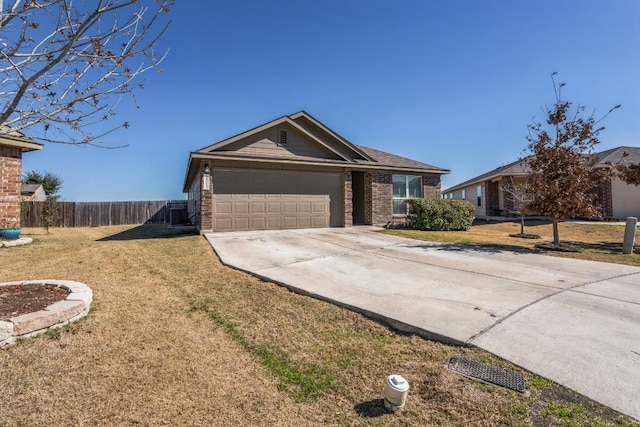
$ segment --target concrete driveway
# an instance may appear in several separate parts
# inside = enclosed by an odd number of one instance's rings
[[[621,412],[640,420],[640,268],[636,267],[417,241],[373,232],[371,227],[218,233],[205,235],[223,263],[296,290],[376,317],[399,329],[446,342],[477,346],[540,375],[554,380]]]

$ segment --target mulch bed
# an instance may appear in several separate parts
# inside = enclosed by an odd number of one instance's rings
[[[24,284],[18,285],[0,286],[0,321],[6,321],[13,317],[41,310],[56,302],[64,300],[70,292],[68,289],[56,285]]]
[[[551,242],[547,242],[541,243],[535,245],[536,248],[546,250],[552,251],[563,252],[578,253],[583,252],[583,249],[578,246],[565,242],[560,242],[559,244],[555,244]]]
[[[515,234],[509,234],[510,237],[520,238],[527,239],[539,239],[542,237],[541,236],[537,234],[522,233],[519,233]]]

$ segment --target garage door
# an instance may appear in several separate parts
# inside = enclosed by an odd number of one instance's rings
[[[341,175],[335,174],[288,171],[262,171],[214,170],[213,175],[213,210],[215,231],[227,231],[329,227],[342,225],[342,192]]]

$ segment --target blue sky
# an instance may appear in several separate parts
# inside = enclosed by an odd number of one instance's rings
[[[144,89],[137,94],[139,110],[128,99],[119,104],[117,122],[129,121],[132,126],[109,136],[106,140],[130,146],[117,150],[49,144],[40,152],[27,153],[23,158],[23,170],[51,171],[63,177],[62,199],[72,201],[183,199],[182,184],[190,152],[284,115],[305,110],[350,141],[449,169],[451,173],[443,177],[443,189],[517,159],[526,145],[527,126],[534,119],[543,120],[543,107],[554,103],[550,74],[558,71],[558,80],[566,83],[564,98],[602,115],[619,103],[623,107],[607,118],[599,150],[623,145],[640,146],[640,2],[636,0],[484,0],[408,1],[351,0],[294,1],[288,0],[178,1],[171,13],[172,25],[160,43],[171,50],[159,73],[146,74]]]

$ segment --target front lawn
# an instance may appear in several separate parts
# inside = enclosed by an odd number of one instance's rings
[[[52,229],[50,236],[37,229],[26,229],[22,234],[35,240],[30,245],[0,250],[0,282],[33,279],[66,279],[85,283],[95,291],[91,312],[86,318],[63,329],[0,350],[0,387],[4,404],[0,405],[0,426],[99,425],[456,425],[492,426],[565,425],[569,413],[573,425],[630,426],[632,421],[549,381],[524,372],[532,396],[526,396],[459,377],[445,368],[447,358],[457,355],[514,369],[519,369],[479,349],[448,346],[393,331],[359,314],[301,295],[221,265],[205,239],[197,235],[181,235],[159,226]],[[392,373],[402,374],[411,384],[406,409],[398,414],[385,414],[381,401],[385,378]]]
[[[590,223],[560,222],[559,227],[559,233],[561,241],[569,242],[583,250],[579,253],[571,253],[539,250],[535,248],[536,243],[553,241],[552,225],[550,221],[538,220],[526,220],[525,234],[536,234],[540,236],[540,240],[518,238],[509,236],[520,232],[520,221],[506,222],[493,222],[477,220],[469,231],[458,231],[436,232],[396,229],[385,230],[384,233],[421,240],[458,244],[501,247],[506,250],[524,250],[548,255],[640,266],[640,232],[637,233],[635,249],[635,254],[622,254],[622,245],[624,237],[624,226],[601,223]]]

